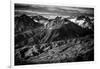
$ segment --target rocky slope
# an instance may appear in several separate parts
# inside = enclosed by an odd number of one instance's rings
[[[72,22],[65,18],[66,19],[61,19],[61,17],[58,17],[54,19],[50,20],[41,16],[33,16],[32,18],[26,15],[23,15],[19,17],[15,17],[15,65],[33,64],[51,63],[64,62],[69,62],[86,61],[93,61],[94,59],[94,33],[93,29],[84,28]],[[47,23],[45,26],[43,23],[40,23],[41,20]]]

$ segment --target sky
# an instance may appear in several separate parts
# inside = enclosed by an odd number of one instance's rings
[[[15,11],[15,16],[19,16],[23,14],[30,15],[28,16],[42,15],[48,17],[62,16],[66,17],[70,16],[85,15],[94,15],[94,9],[92,8],[80,7],[76,7],[62,6],[47,5],[30,4],[28,4],[16,3],[14,7],[15,7],[14,13]]]

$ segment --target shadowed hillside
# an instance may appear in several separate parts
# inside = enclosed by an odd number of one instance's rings
[[[33,16],[31,17],[24,14],[23,15],[16,17],[15,18],[15,37],[14,35],[15,41],[15,65],[19,65],[34,64],[51,63],[70,62],[87,61],[93,61],[94,59],[94,28],[93,24],[88,24],[88,26],[86,27],[84,27],[84,28],[76,23],[72,22],[66,18],[57,17],[54,19],[49,19],[42,16]],[[90,23],[91,22],[89,18],[85,18],[90,21],[86,22],[86,23]],[[84,18],[86,17],[78,17],[78,20]],[[88,28],[89,25],[89,27],[91,27],[92,28]]]

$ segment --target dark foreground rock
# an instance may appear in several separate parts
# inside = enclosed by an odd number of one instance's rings
[[[52,42],[50,43],[39,44],[30,46],[25,46],[19,49],[16,49],[15,52],[16,53],[15,56],[15,62],[16,60],[15,65],[33,64],[37,64],[50,63],[56,63],[67,62],[71,62],[86,61],[92,61],[94,60],[93,56],[94,58],[94,43],[93,39],[92,39],[88,37],[83,37],[85,38],[77,38],[71,39],[64,41],[64,40]]]

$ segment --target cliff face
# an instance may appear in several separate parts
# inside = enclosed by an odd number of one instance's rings
[[[69,62],[86,61],[93,61],[94,59],[94,32],[92,28],[91,29],[87,28],[84,28],[72,22],[65,18],[66,19],[61,19],[61,17],[57,17],[57,18],[51,20],[43,17],[44,16],[36,16],[32,17],[32,18],[26,15],[23,15],[19,17],[15,17],[15,65],[32,64],[48,63],[65,62]],[[48,23],[45,25],[42,23],[40,23],[41,20],[45,20],[43,21]]]

